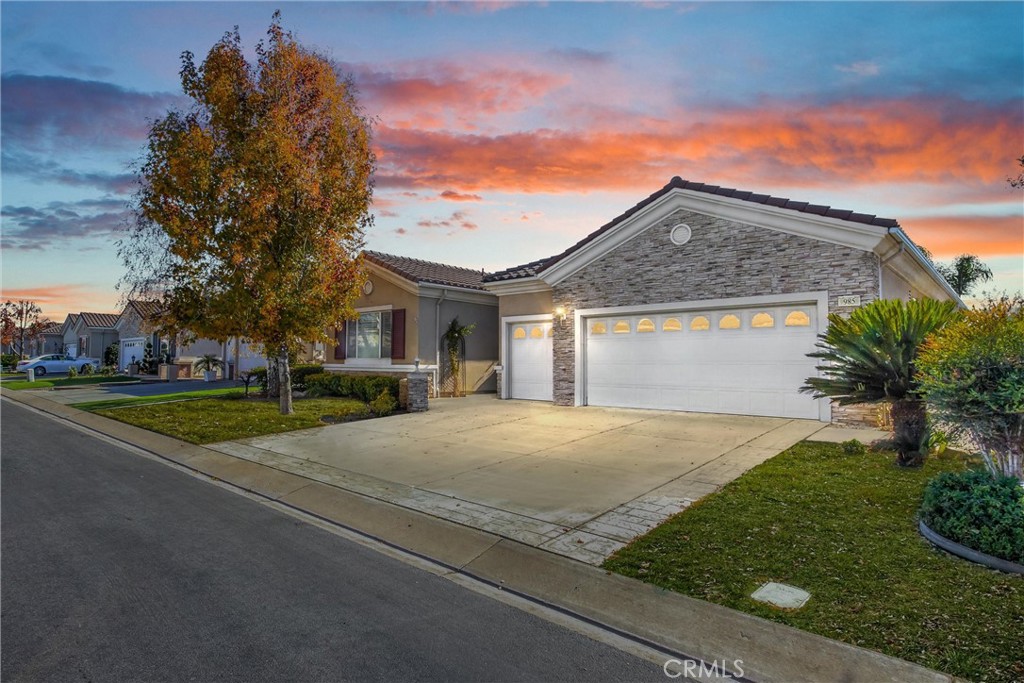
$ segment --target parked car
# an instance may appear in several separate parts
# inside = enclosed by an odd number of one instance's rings
[[[98,359],[83,357],[75,358],[59,354],[50,354],[18,362],[16,372],[25,372],[32,368],[37,376],[42,376],[48,373],[67,373],[70,367],[74,367],[81,372],[87,365],[92,365],[95,371],[101,366]]]

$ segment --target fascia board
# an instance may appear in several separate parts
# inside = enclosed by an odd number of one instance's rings
[[[936,269],[933,263],[924,255],[913,241],[899,228],[893,228],[888,231],[890,236],[896,243],[893,249],[896,253],[889,257],[884,266],[890,268],[915,287],[929,296],[938,299],[948,299],[954,301],[962,308],[967,307],[952,287]]]
[[[676,211],[683,209],[793,235],[841,245],[866,251],[873,251],[889,232],[886,228],[748,202],[743,200],[676,188],[628,218],[611,230],[545,271],[539,276],[552,285],[556,285],[586,266],[602,257]]]
[[[514,280],[483,283],[484,288],[498,296],[548,292],[551,288],[549,284],[536,276],[532,276],[525,278],[518,278]]]
[[[363,262],[368,266],[369,270],[372,275],[398,287],[402,290],[417,296],[420,294],[418,284],[409,280],[398,274],[371,261],[368,260]]]
[[[455,301],[493,306],[498,306],[498,298],[494,293],[481,291],[480,290],[428,283],[421,283],[420,288],[420,294],[421,298],[435,299],[440,298],[444,292],[445,301]]]

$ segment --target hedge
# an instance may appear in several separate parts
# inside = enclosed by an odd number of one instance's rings
[[[378,398],[383,391],[388,391],[397,402],[399,394],[399,377],[387,375],[338,374],[322,372],[318,374],[311,375],[306,378],[307,395],[323,396],[353,397],[368,403]]]
[[[307,388],[307,378],[312,375],[323,373],[323,366],[314,364],[307,364],[305,365],[296,365],[290,368],[292,383],[292,389],[295,391],[305,391]],[[266,393],[268,389],[268,376],[266,367],[260,367],[252,370],[256,383],[262,392]]]
[[[933,479],[926,487],[920,513],[922,519],[932,530],[948,539],[983,553],[1024,565],[1024,489],[1014,477],[994,477],[986,471],[957,472],[946,472]]]

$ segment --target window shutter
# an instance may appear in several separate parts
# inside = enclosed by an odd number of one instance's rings
[[[405,309],[392,310],[391,349],[391,356],[392,360],[401,359],[405,359],[405,333],[406,311]]]
[[[344,360],[346,357],[346,322],[342,322],[341,325],[335,328],[335,335],[334,360]]]

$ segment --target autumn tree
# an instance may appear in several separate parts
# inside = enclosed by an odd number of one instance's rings
[[[276,12],[266,40],[257,44],[255,64],[246,60],[237,28],[215,44],[199,66],[189,52],[182,53],[181,84],[190,104],[186,111],[172,111],[151,125],[146,156],[139,164],[140,188],[134,199],[134,218],[118,247],[128,271],[122,283],[129,297],[162,300],[161,326],[221,340],[242,335],[262,345],[277,360],[282,415],[292,413],[288,354],[306,341],[328,341],[327,328],[353,316],[353,305],[363,280],[360,255],[364,231],[369,225],[375,159],[370,146],[370,121],[363,115],[350,80],[339,76],[329,59],[302,45],[282,27]]]
[[[13,352],[19,356],[25,355],[26,339],[30,340],[39,334],[45,325],[50,322],[46,319],[41,317],[41,309],[35,302],[27,300],[20,300],[16,302],[8,300],[0,308],[0,332],[3,338],[3,344],[10,346]]]

